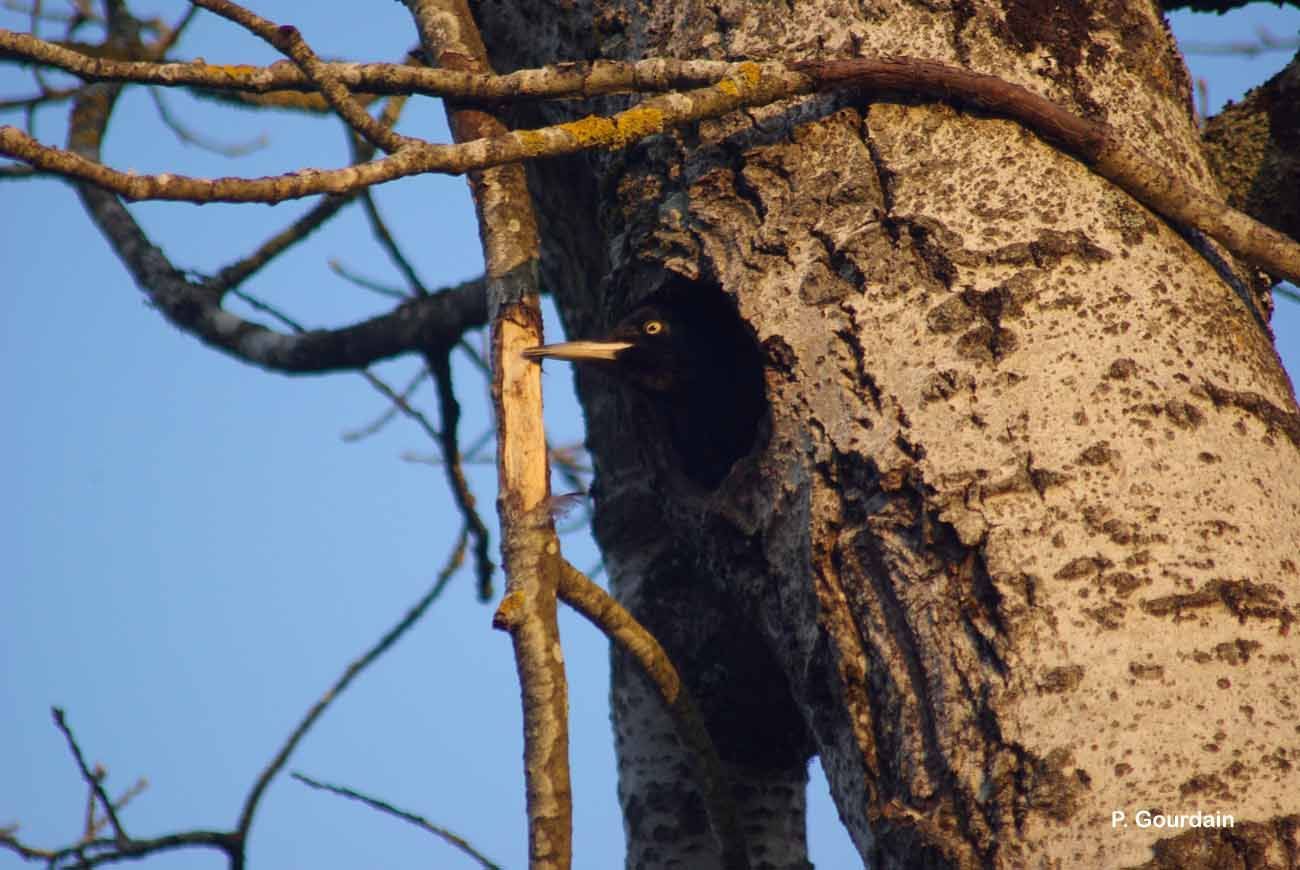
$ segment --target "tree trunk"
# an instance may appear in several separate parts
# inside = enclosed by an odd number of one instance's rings
[[[807,867],[802,815],[807,758],[820,754],[839,811],[864,859],[874,866],[1295,866],[1300,824],[1296,619],[1300,578],[1300,416],[1251,287],[1210,244],[1171,225],[1014,123],[940,105],[864,101],[845,91],[724,118],[617,153],[546,162],[529,170],[545,234],[544,273],[572,336],[595,336],[646,297],[729,299],[759,348],[767,404],[749,452],[716,481],[686,474],[671,408],[597,373],[578,374],[597,475],[596,530],[615,593],[657,634],[683,671],[730,766],[756,867]],[[475,7],[498,70],[601,57],[830,58],[885,53],[941,60],[1021,83],[1079,114],[1107,121],[1171,173],[1212,190],[1191,109],[1186,72],[1157,9],[1141,4],[882,4],[710,2],[554,4],[500,0]],[[717,855],[670,724],[629,664],[616,660],[613,699],[630,867],[717,866]],[[1235,827],[1142,827],[1141,810],[1175,816],[1232,814]],[[731,397],[720,394],[715,419],[691,419],[694,436],[727,422]],[[528,108],[518,123],[610,106]]]

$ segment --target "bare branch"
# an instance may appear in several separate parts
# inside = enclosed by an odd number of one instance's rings
[[[443,351],[426,355],[426,362],[437,391],[440,413],[441,430],[439,441],[448,480],[455,502],[475,540],[474,549],[479,599],[486,602],[492,598],[492,576],[494,567],[488,551],[489,533],[476,509],[475,500],[464,474],[458,440],[458,424],[460,416],[460,407],[453,387],[450,362],[451,347]]]
[[[253,364],[284,373],[312,373],[362,368],[379,360],[409,352],[420,352],[455,345],[466,330],[486,323],[486,305],[480,286],[468,282],[427,297],[410,300],[387,313],[338,330],[313,330],[289,336],[243,319],[220,308],[220,300],[232,276],[219,277],[211,283],[192,283],[156,248],[117,198],[93,187],[81,186],[79,190],[91,217],[142,289],[169,320],[208,344]],[[73,136],[88,153],[96,154],[111,103],[111,95],[98,91],[79,97],[73,116]]]
[[[485,325],[487,308],[479,287],[470,281],[428,296],[404,302],[392,311],[336,330],[307,330],[297,335],[286,335],[243,320],[213,304],[198,310],[183,307],[204,299],[199,289],[188,285],[180,299],[167,294],[168,316],[204,341],[256,365],[284,373],[317,373],[358,369],[401,354],[454,345],[466,330]],[[181,322],[171,314],[189,315]]]
[[[394,152],[418,144],[418,141],[398,134],[372,118],[324,63],[319,60],[302,37],[300,31],[292,25],[277,26],[272,22],[229,0],[191,0],[194,4],[241,25],[291,58],[342,118],[368,141],[387,152]]]
[[[354,197],[355,195],[329,196],[289,226],[269,239],[250,255],[222,269],[209,283],[218,293],[239,285],[277,256],[305,238],[337,213]],[[388,101],[381,115],[380,123],[390,127],[396,124],[406,99],[398,97]],[[367,143],[361,142],[349,134],[349,142],[353,151],[354,163],[362,163],[371,160],[376,150]],[[399,293],[397,298],[407,298]]]
[[[562,564],[559,589],[560,597],[630,655],[657,689],[676,725],[678,734],[695,754],[708,812],[721,848],[723,867],[744,868],[749,866],[744,836],[723,766],[702,719],[679,675],[662,646],[622,605],[566,561]]]
[[[357,428],[344,431],[341,435],[341,439],[345,442],[356,442],[372,436],[381,430],[390,422],[396,418],[400,408],[395,404],[389,404],[381,414],[369,423]],[[423,382],[428,374],[427,369],[422,366],[397,395],[405,402],[409,403],[411,397]]]
[[[1300,48],[1300,40],[1293,37],[1278,37],[1266,28],[1257,28],[1257,39],[1252,41],[1204,42],[1192,41],[1179,43],[1179,48],[1186,54],[1219,55],[1229,55],[1253,57],[1272,51],[1282,51],[1293,52]]]
[[[0,100],[0,112],[20,110],[27,111],[37,107],[54,104],[71,98],[79,91],[80,87],[70,88],[43,88],[41,92],[32,96],[11,98]]]
[[[410,298],[408,293],[396,287],[385,285],[364,276],[350,269],[337,260],[330,260],[327,265],[333,272],[352,284],[383,296],[399,300],[404,300]]]
[[[330,75],[351,91],[379,95],[418,94],[477,102],[498,102],[534,99],[581,98],[618,93],[665,91],[713,83],[732,73],[737,65],[719,61],[654,59],[629,64],[606,62],[560,64],[540,70],[526,70],[500,76],[391,63],[327,63]],[[85,80],[192,87],[262,94],[280,91],[311,92],[317,90],[306,74],[289,62],[279,62],[266,67],[237,64],[159,63],[101,57],[21,33],[0,31],[0,59],[21,59],[64,70]]]
[[[64,736],[85,782],[101,803],[118,842],[129,839],[128,838],[117,816],[115,807],[102,786],[103,775],[97,775],[88,768],[81,750],[66,721],[64,710],[55,706],[51,711],[56,726]]]
[[[367,189],[361,195],[363,206],[375,237],[405,278],[416,296],[427,296],[428,292],[409,260],[401,250],[379,211],[371,191]]]
[[[337,213],[353,199],[354,195],[331,195],[324,198],[291,224],[262,243],[255,251],[223,268],[207,282],[207,286],[215,293],[219,294],[239,286],[276,257],[304,239]]]
[[[541,340],[540,290],[537,275],[540,241],[522,166],[512,165],[469,175],[483,248],[492,326],[492,393],[498,433],[498,508],[508,589],[494,617],[493,626],[509,631],[519,676],[524,722],[524,767],[529,828],[529,867],[568,870],[572,859],[572,800],[569,761],[567,681],[561,651],[557,618],[559,544],[554,525],[544,510],[549,488],[544,431],[541,424],[540,372],[523,364],[521,350]],[[491,72],[482,40],[463,0],[406,0],[426,56],[436,66]],[[448,122],[456,141],[508,138],[500,121],[483,111],[448,106]]]
[[[314,789],[323,790],[364,804],[381,812],[397,817],[441,838],[477,861],[480,865],[488,870],[499,870],[500,866],[490,860],[464,839],[441,826],[432,823],[420,815],[398,808],[387,802],[361,793],[350,788],[329,784],[316,780],[298,772],[291,772],[291,777]]]
[[[277,775],[302,739],[334,700],[343,693],[357,676],[395,644],[421,617],[428,608],[438,597],[462,563],[467,538],[463,528],[451,555],[429,590],[408,611],[404,616],[369,649],[349,665],[335,682],[309,710],[268,765],[262,771],[245,801],[236,830],[236,835],[240,841],[246,840],[259,802],[271,780]]]
[[[149,788],[149,782],[147,778],[141,776],[134,784],[125,791],[113,803],[114,809],[121,810],[125,807],[136,797]],[[107,818],[96,818],[92,816],[88,826],[88,839],[97,835],[107,822]]]
[[[329,171],[306,171],[262,179],[198,179],[169,174],[142,176],[115,171],[68,151],[45,147],[14,127],[0,127],[0,151],[47,170],[86,180],[134,199],[183,199],[195,201],[276,201],[317,193],[343,193],[419,172],[465,172],[543,156],[556,156],[594,148],[617,148],[672,127],[817,90],[850,87],[874,94],[917,93],[939,100],[976,106],[1020,121],[1048,141],[1065,148],[1147,206],[1180,225],[1201,230],[1253,264],[1277,276],[1300,281],[1300,245],[1185,184],[1123,142],[1119,133],[1108,125],[1079,118],[1025,88],[988,76],[934,62],[892,58],[809,62],[791,64],[739,64],[736,74],[711,87],[653,99],[609,117],[593,117],[535,130],[491,134],[458,145],[404,144],[399,153],[363,166]]]
[[[424,172],[459,174],[539,157],[558,156],[599,148],[618,148],[668,129],[751,105],[762,105],[809,90],[812,82],[805,76],[790,72],[782,65],[770,65],[768,75],[756,64],[743,64],[739,74],[715,86],[649,100],[632,109],[608,117],[592,116],[577,121],[527,131],[501,132],[452,145],[421,143],[404,146],[399,153],[362,166],[330,170],[302,170],[273,177],[204,179],[169,173],[142,175],[117,171],[68,151],[47,147],[13,127],[0,126],[0,152],[70,177],[88,181],[132,200],[154,199],[205,202],[276,202],[321,193],[342,193]]]
[[[480,599],[489,601],[492,593],[491,580],[494,568],[488,550],[490,535],[476,509],[474,497],[464,476],[457,441],[457,427],[460,411],[452,385],[449,358],[451,347],[426,355],[428,371],[435,383],[439,396],[442,427],[440,431],[434,428],[425,416],[406,401],[413,386],[400,394],[371,372],[363,369],[360,373],[370,385],[387,397],[395,408],[418,423],[431,438],[440,444],[453,497],[465,521],[465,527],[473,537],[477,582]],[[270,305],[237,291],[237,296],[256,308],[269,314],[296,331],[302,331],[302,326]]]
[[[60,849],[42,849],[22,844],[12,833],[0,833],[0,845],[28,860],[43,860],[52,868],[69,862],[80,869],[129,861],[136,861],[152,855],[194,847],[203,847],[217,849],[236,861],[242,847],[238,838],[232,833],[208,830],[195,830],[145,839],[129,839],[122,841],[99,839]]]

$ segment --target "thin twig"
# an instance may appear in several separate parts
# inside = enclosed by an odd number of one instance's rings
[[[221,269],[209,282],[215,292],[225,292],[237,287],[268,264],[276,257],[307,237],[354,199],[356,195],[331,195],[325,197],[292,223],[265,241],[249,254]]]
[[[119,796],[114,802],[115,809],[122,810],[136,797],[149,787],[149,780],[141,776],[136,782]],[[87,839],[93,838],[104,826],[108,820],[104,818],[92,818],[88,830]]]
[[[475,499],[464,474],[458,442],[458,426],[460,411],[452,380],[450,361],[450,348],[441,353],[425,354],[426,363],[437,390],[441,428],[439,443],[450,488],[464,521],[474,537],[474,550],[479,600],[489,601],[493,595],[492,582],[494,566],[489,553],[489,533],[476,508]]]
[[[402,300],[409,298],[408,294],[402,290],[395,287],[385,285],[361,275],[345,266],[339,260],[331,259],[327,264],[328,268],[345,280],[359,287],[386,297]]]
[[[363,205],[374,235],[395,265],[404,276],[414,295],[427,296],[429,292],[419,277],[413,266],[400,248],[379,211],[371,190],[367,188],[362,194]],[[391,128],[395,126],[405,105],[405,97],[393,97],[386,102],[379,120],[386,127]],[[367,143],[353,139],[353,149],[359,152]],[[360,153],[357,153],[357,162],[360,162]],[[373,154],[373,147],[368,151]]]
[[[487,870],[500,870],[500,866],[493,862],[472,846],[469,842],[445,828],[430,822],[422,816],[396,807],[388,802],[369,796],[350,788],[321,782],[297,771],[289,773],[291,777],[312,788],[325,791],[360,802],[374,809],[406,821],[440,838],[471,857]]]
[[[156,58],[160,60],[174,47],[196,17],[199,10],[197,6],[190,5],[186,10],[177,24],[164,30],[160,19],[154,26],[159,29],[161,34],[160,39],[150,47]]]
[[[80,87],[63,88],[44,89],[39,93],[31,96],[11,98],[0,100],[0,112],[20,110],[25,112],[37,107],[49,105],[69,99],[79,93]]]
[[[219,292],[238,286],[279,255],[307,237],[336,214],[358,194],[328,196],[283,230],[270,238],[249,255],[223,268],[209,283]],[[365,163],[373,158],[375,150],[372,146],[349,135],[355,165]],[[391,127],[397,122],[404,99],[399,98],[388,101],[381,116],[381,123]]]
[[[159,89],[150,88],[149,93],[162,121],[177,137],[183,144],[189,144],[218,155],[233,158],[247,155],[268,146],[269,138],[264,134],[260,134],[251,141],[244,143],[221,143],[189,128],[172,113]]]
[[[398,134],[370,116],[326,63],[319,60],[296,27],[289,25],[278,25],[229,0],[190,0],[195,4],[222,17],[239,24],[288,56],[317,87],[339,116],[368,141],[390,153],[417,144],[417,140]]]
[[[238,837],[230,832],[206,830],[195,830],[145,839],[127,839],[120,841],[108,839],[94,840],[59,849],[43,849],[25,845],[11,834],[0,833],[0,845],[28,860],[44,860],[51,869],[69,864],[78,868],[89,868],[104,865],[138,860],[156,854],[193,847],[213,848],[224,852],[234,866],[240,862],[242,845]]]
[[[1257,39],[1252,41],[1206,42],[1192,41],[1179,43],[1179,48],[1185,54],[1218,55],[1229,55],[1253,57],[1272,51],[1283,51],[1292,52],[1300,47],[1300,40],[1292,37],[1277,37],[1264,27],[1257,29]]]
[[[420,279],[414,268],[396,243],[395,239],[379,212],[371,190],[366,188],[361,194],[362,204],[373,232],[376,238],[406,279],[414,295],[427,296],[429,292]]]
[[[357,676],[382,655],[415,624],[441,593],[462,562],[467,538],[466,530],[462,529],[453,552],[432,586],[400,620],[361,656],[348,665],[340,677],[312,706],[265,769],[261,772],[245,802],[239,818],[236,835],[246,841],[258,803],[270,782],[279,772],[302,739],[334,700],[345,691]]]
[[[440,442],[442,437],[440,432],[424,414],[406,401],[404,397],[376,375],[366,369],[361,369],[357,372],[374,388],[383,395],[408,417],[418,424],[432,440]],[[271,316],[297,333],[304,333],[307,329],[300,323],[274,306],[240,290],[233,290],[231,293],[255,309]]]
[[[113,830],[116,840],[123,841],[128,839],[110,799],[102,786],[102,777],[97,777],[88,767],[81,750],[66,721],[65,714],[61,708],[53,707],[51,711],[55,724],[66,740],[84,780],[100,801]]]
[[[390,403],[378,417],[369,423],[361,427],[344,431],[340,437],[344,442],[356,442],[372,436],[381,430],[396,417],[400,409],[394,404]],[[428,373],[426,368],[422,366],[410,380],[405,388],[398,393],[402,400],[409,403],[411,397],[423,382]]]

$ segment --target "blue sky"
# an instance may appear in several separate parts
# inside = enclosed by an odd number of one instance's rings
[[[305,710],[352,660],[422,595],[449,552],[458,525],[439,469],[401,458],[433,451],[415,428],[400,422],[359,443],[339,437],[383,412],[386,402],[357,376],[287,378],[236,363],[169,327],[147,305],[83,214],[69,187],[46,181],[0,184],[0,254],[8,280],[0,301],[0,373],[7,423],[0,426],[0,488],[11,507],[0,536],[0,827],[17,822],[26,841],[51,846],[75,839],[83,810],[84,790],[48,711],[62,705],[89,758],[106,765],[113,794],[145,775],[151,784],[123,816],[130,832],[143,836],[192,827],[231,827],[249,785]],[[462,571],[422,623],[335,704],[288,767],[376,794],[459,832],[507,867],[525,866],[517,685],[507,637],[490,629],[491,608],[475,602],[471,574]],[[252,833],[253,866],[475,866],[445,845],[405,825],[283,778],[271,788]],[[133,89],[115,118],[108,160],[143,172],[178,168],[195,175],[256,174],[345,161],[344,140],[336,124],[218,109],[218,130],[209,106],[169,94],[171,107],[203,132],[231,143],[270,133],[271,146],[235,163],[192,148],[176,149],[143,89]],[[586,625],[567,615],[562,624],[572,692],[577,868],[609,868],[622,862],[622,830],[614,790],[605,641]],[[324,327],[384,309],[386,302],[342,282],[326,268],[331,258],[379,280],[400,282],[373,244],[360,212],[353,208],[246,288]],[[463,179],[433,177],[388,186],[377,193],[382,208],[428,284],[438,287],[482,270],[472,212]],[[306,207],[294,202],[280,207],[144,204],[133,211],[178,264],[205,272],[245,253]],[[411,43],[408,16],[400,3],[316,3],[309,21],[290,0],[253,4],[265,16],[298,23],[320,55],[396,59]],[[1226,16],[1180,14],[1173,19],[1179,38],[1201,42],[1250,38],[1259,25],[1285,37],[1300,29],[1300,11],[1263,6]],[[1193,75],[1207,79],[1215,108],[1283,66],[1286,52],[1253,58],[1191,55]],[[224,22],[203,15],[182,50],[215,61],[269,62],[272,51]],[[857,862],[817,774],[810,789],[812,858],[823,868],[853,867]],[[548,430],[559,444],[582,439],[568,373],[557,365],[546,375]],[[467,444],[487,426],[484,383],[463,358],[457,364]],[[1274,326],[1293,375],[1300,367],[1300,306],[1282,300]],[[405,131],[445,140],[441,107],[421,99],[404,116]],[[495,521],[492,468],[469,469],[485,518]],[[150,867],[219,867],[219,855],[199,852],[155,858]],[[595,566],[599,557],[584,531],[564,544],[575,565]],[[0,95],[29,93],[32,81],[7,71],[0,74]],[[414,364],[406,360],[377,367],[393,384],[406,383]],[[60,141],[63,120],[50,112],[36,128],[45,141]],[[0,26],[24,30],[26,17],[0,10]],[[0,852],[0,868],[21,864]]]

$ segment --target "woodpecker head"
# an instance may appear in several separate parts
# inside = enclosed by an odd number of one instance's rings
[[[522,355],[531,360],[560,359],[602,370],[650,395],[666,417],[673,447],[687,476],[709,489],[716,488],[738,459],[751,451],[766,411],[762,356],[752,334],[737,315],[735,307],[721,292],[658,302],[637,308],[601,339],[574,341],[529,348]]]
[[[700,356],[690,343],[690,335],[686,324],[675,321],[665,307],[651,305],[639,308],[623,320],[606,336],[600,339],[572,341],[529,348],[522,352],[527,359],[540,360],[550,358],[592,364],[654,393],[670,393],[683,388]]]

